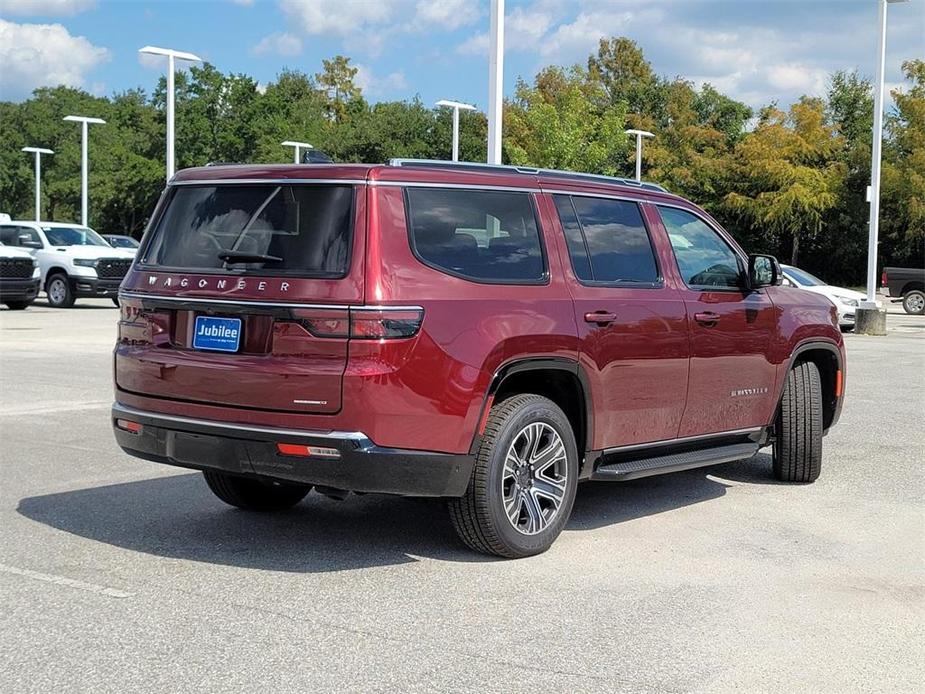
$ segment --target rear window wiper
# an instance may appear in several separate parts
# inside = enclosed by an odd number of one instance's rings
[[[224,251],[219,253],[217,257],[221,260],[229,264],[246,263],[271,262],[280,262],[284,259],[272,255],[234,251]]]

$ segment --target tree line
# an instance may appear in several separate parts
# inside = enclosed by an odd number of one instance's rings
[[[748,251],[772,253],[839,284],[864,284],[873,107],[871,82],[852,71],[832,74],[824,98],[804,96],[786,109],[770,104],[756,111],[710,86],[658,75],[635,42],[625,38],[603,39],[584,65],[546,67],[530,81],[519,79],[514,96],[505,103],[503,158],[508,163],[632,177],[634,170],[635,147],[623,130],[632,126],[657,133],[646,144],[643,159],[644,177],[700,204],[723,223]],[[279,143],[288,139],[308,141],[342,162],[383,162],[393,157],[450,159],[451,127],[450,111],[428,107],[419,99],[370,103],[356,84],[356,70],[345,56],[335,56],[315,75],[287,69],[265,87],[246,74],[225,74],[208,64],[177,74],[177,168],[220,162],[289,162],[292,151]],[[102,117],[108,124],[90,129],[90,225],[105,233],[141,234],[164,184],[166,80],[162,77],[151,95],[138,88],[101,98],[69,87],[39,88],[23,103],[0,102],[0,210],[20,218],[31,218],[33,201],[32,159],[19,150],[26,145],[50,147],[56,154],[43,160],[43,217],[58,221],[76,221],[80,211],[80,128],[61,119],[70,114]],[[887,116],[883,160],[880,261],[886,264],[925,265],[925,60],[904,63],[905,84],[892,92],[894,106]],[[485,161],[487,122],[483,112],[461,113],[460,159]]]

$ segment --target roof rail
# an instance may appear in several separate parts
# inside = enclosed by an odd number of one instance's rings
[[[404,166],[430,168],[462,169],[471,171],[516,173],[530,175],[540,175],[578,181],[584,180],[594,182],[610,183],[660,192],[668,192],[663,187],[655,183],[597,174],[583,173],[570,171],[521,166],[491,164],[476,162],[456,162],[445,160],[439,160],[404,158],[393,158],[388,161],[390,166],[400,167]]]

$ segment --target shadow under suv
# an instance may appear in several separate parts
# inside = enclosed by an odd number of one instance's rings
[[[783,481],[812,482],[820,472],[823,436],[839,417],[844,387],[844,348],[834,307],[825,297],[781,286],[779,266],[770,256],[747,256],[709,214],[652,184],[546,170],[399,160],[387,165],[218,166],[181,171],[173,178],[152,217],[136,261],[122,285],[112,421],[119,446],[139,458],[203,470],[211,491],[227,503],[248,510],[277,510],[296,504],[312,489],[337,497],[349,491],[447,497],[452,522],[465,543],[477,550],[510,558],[547,550],[567,522],[580,480],[624,480],[745,458],[772,444],[774,474]]]

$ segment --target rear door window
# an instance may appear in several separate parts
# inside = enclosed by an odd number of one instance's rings
[[[547,273],[531,194],[526,192],[423,188],[406,188],[410,240],[413,251],[422,262],[445,273],[480,282],[506,284],[534,284],[546,282]]]
[[[7,246],[21,246],[34,247],[37,243],[39,246],[43,245],[39,234],[33,229],[27,227],[15,226],[2,226],[0,229],[0,243]]]
[[[145,266],[208,272],[234,270],[252,274],[331,278],[343,277],[347,274],[352,236],[354,191],[351,185],[280,185],[276,184],[226,185],[203,185],[175,186],[142,260]]]
[[[596,283],[656,285],[660,279],[654,251],[637,202],[584,196],[555,195],[554,199],[565,234],[573,268],[579,280]]]

